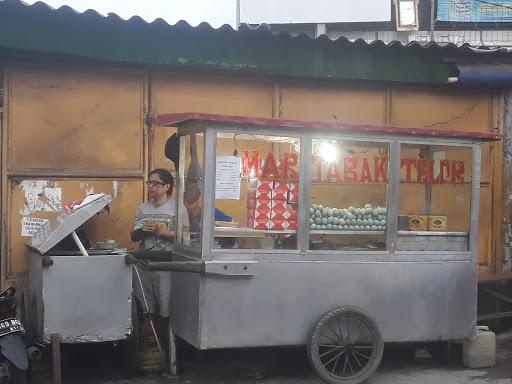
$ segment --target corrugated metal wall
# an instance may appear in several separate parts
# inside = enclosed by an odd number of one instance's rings
[[[4,116],[2,120],[2,280],[22,281],[26,269],[25,244],[27,237],[21,236],[23,219],[27,231],[27,218],[45,218],[57,214],[59,204],[77,197],[83,197],[87,190],[112,193],[115,197],[110,214],[99,218],[89,230],[93,241],[105,238],[117,238],[123,246],[134,247],[128,238],[135,207],[142,201],[144,192],[143,178],[148,168],[170,165],[163,155],[163,144],[173,129],[145,125],[146,113],[199,112],[376,124],[391,124],[399,126],[434,126],[438,128],[478,131],[488,131],[499,124],[496,96],[487,91],[402,88],[387,86],[366,86],[332,82],[250,76],[229,72],[215,73],[184,71],[146,71],[65,64],[50,64],[8,63],[3,66],[5,97]],[[500,247],[493,246],[500,238],[491,212],[501,212],[494,202],[496,172],[501,160],[500,144],[491,144],[484,147],[480,244],[480,260],[482,276],[496,271],[491,253],[498,254]]]

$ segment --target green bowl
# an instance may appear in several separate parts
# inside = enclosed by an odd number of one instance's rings
[[[103,241],[98,241],[96,244],[97,249],[106,250],[112,250],[117,248],[117,242],[114,240],[105,240]]]

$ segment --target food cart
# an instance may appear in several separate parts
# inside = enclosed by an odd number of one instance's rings
[[[136,338],[137,320],[132,302],[132,267],[125,264],[126,251],[112,247],[102,247],[110,249],[92,249],[84,245],[76,231],[83,224],[104,210],[112,200],[112,196],[105,194],[98,194],[89,197],[71,211],[52,218],[33,236],[27,244],[29,252],[29,286],[25,298],[25,316],[28,335],[33,341],[47,344],[52,343],[54,364],[54,382],[59,382],[60,372],[60,343],[68,344],[106,342],[122,342],[126,352],[134,352],[129,358],[134,358],[137,352]],[[56,245],[71,235],[77,250],[63,249],[55,249]]]
[[[477,245],[480,169],[480,142],[501,139],[499,133],[476,133],[426,128],[412,129],[186,113],[159,115],[158,125],[178,128],[179,148],[177,202],[178,218],[176,243],[172,263],[154,263],[152,269],[173,269],[173,263],[180,265],[180,272],[172,272],[171,331],[198,349],[260,347],[306,345],[312,366],[322,379],[330,383],[358,383],[367,379],[379,366],[385,342],[421,342],[459,340],[469,337],[476,327],[477,281]],[[218,210],[233,218],[230,222],[216,220]]]

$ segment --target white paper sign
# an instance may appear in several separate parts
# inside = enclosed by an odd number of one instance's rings
[[[215,199],[221,199],[240,200],[241,169],[241,161],[240,157],[234,156],[218,156],[216,159],[216,178]]]
[[[21,227],[22,225],[21,232],[21,236],[31,237],[39,230],[42,225],[46,224],[49,220],[45,218],[22,217]]]
[[[51,188],[44,188],[44,194],[46,198],[45,205],[45,211],[50,212],[60,212],[62,208],[62,189],[57,187]]]

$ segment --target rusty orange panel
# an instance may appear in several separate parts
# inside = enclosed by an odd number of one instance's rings
[[[145,79],[142,72],[58,65],[48,67],[39,66],[10,68],[7,73],[8,91],[8,124],[10,149],[9,162],[11,169],[44,169],[51,174],[52,169],[87,170],[143,170],[143,124]]]
[[[174,164],[170,160],[165,157],[164,147],[167,140],[174,133],[177,131],[176,128],[171,127],[159,126],[155,126],[154,131],[152,143],[152,159],[151,168],[162,168],[174,171]]]
[[[301,85],[282,85],[281,92],[280,118],[291,119],[353,123],[383,125],[385,117],[385,93],[383,89],[373,89],[325,86]]]
[[[196,112],[267,117],[272,117],[272,100],[273,90],[271,82],[267,80],[221,74],[179,72],[165,73],[161,72],[152,76],[152,86],[153,113],[158,114],[176,112]]]
[[[7,258],[7,269],[4,273],[10,280],[25,273],[27,264],[25,243],[30,237],[24,236],[29,229],[28,223],[22,228],[23,217],[27,221],[32,222],[34,218],[48,218],[59,214],[65,202],[84,197],[88,191],[96,193],[104,192],[113,195],[110,212],[95,216],[83,227],[92,243],[108,238],[117,240],[122,247],[136,248],[136,244],[131,242],[129,236],[136,208],[142,201],[143,186],[141,180],[129,180],[125,179],[113,180],[98,180],[90,179],[86,180],[52,179],[50,180],[39,180],[37,185],[33,180],[13,180],[10,185],[9,234],[9,254]]]
[[[418,89],[393,89],[391,99],[391,125],[405,127],[434,127],[440,129],[444,128],[458,130],[486,132],[490,130],[490,94],[485,92],[457,91]]]

